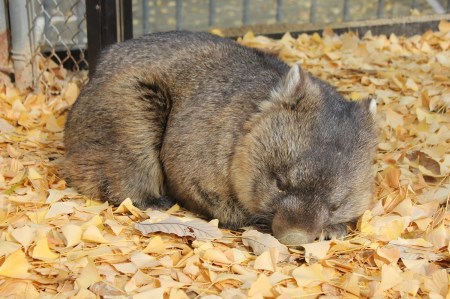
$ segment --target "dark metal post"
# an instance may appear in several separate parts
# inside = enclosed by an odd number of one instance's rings
[[[133,24],[132,5],[132,1],[130,0],[121,0],[120,3],[121,7],[120,16],[121,23],[120,21],[120,28],[122,28],[122,36],[121,36],[119,41],[122,41],[133,38]]]
[[[88,34],[88,59],[89,67],[91,74],[95,67],[97,59],[100,52],[104,47],[122,40],[132,38],[132,23],[131,0],[123,0],[119,1],[119,17],[117,13],[116,1],[106,0],[86,0],[87,36]],[[119,22],[120,27],[117,26]]]
[[[97,58],[102,48],[117,41],[116,31],[115,14],[116,10],[115,1],[110,1],[110,6],[106,9],[106,0],[86,0],[87,36],[88,34],[88,62],[91,75],[96,65]],[[109,11],[114,13],[114,20],[105,16],[104,17],[105,11]],[[107,25],[107,21],[114,22]]]

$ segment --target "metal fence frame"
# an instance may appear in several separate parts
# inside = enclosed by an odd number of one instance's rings
[[[174,29],[178,30],[183,29],[183,0],[175,0],[175,18],[176,24]],[[441,14],[450,13],[450,0],[446,0],[447,4],[445,8],[438,0],[426,0],[429,6],[433,9],[436,14]],[[142,0],[143,18],[143,33],[151,33],[148,21],[149,19],[151,9],[149,5],[149,0]],[[208,24],[211,28],[216,25],[216,16],[217,0],[208,0]],[[242,23],[244,26],[251,24],[250,11],[251,0],[242,0]],[[318,0],[310,0],[309,19],[309,23],[317,23]],[[283,7],[284,3],[283,0],[275,0],[275,7],[276,11],[275,18],[276,22],[280,23],[284,22]],[[342,18],[344,22],[352,21],[350,10],[351,5],[350,0],[343,0]],[[377,18],[385,18],[385,8],[386,0],[377,0],[377,9],[376,14]],[[418,0],[411,0],[411,9],[416,9],[418,6]]]
[[[80,70],[81,65],[88,65],[84,54],[85,46],[87,42],[86,31],[81,25],[84,21],[84,9],[85,5],[83,0],[72,0],[76,3],[72,6],[72,1],[60,2],[53,0],[18,0],[10,1],[0,0],[3,5],[7,4],[4,14],[10,16],[10,57],[13,67],[13,72],[16,86],[22,90],[28,88],[39,88],[42,73],[55,63],[59,65],[67,65],[70,59],[76,70]],[[61,10],[61,4],[70,5],[70,11],[76,11],[71,14]],[[64,39],[60,30],[67,31],[70,36]],[[52,32],[57,38],[52,38]],[[78,51],[78,57],[73,53]],[[51,11],[50,3],[54,6]]]
[[[17,88],[24,89],[28,87],[38,87],[42,69],[42,64],[36,59],[55,59],[60,66],[71,59],[78,68],[80,61],[86,66],[94,67],[97,56],[100,50],[109,44],[133,37],[131,0],[70,0],[63,3],[77,1],[75,5],[69,8],[73,14],[67,16],[59,11],[59,16],[65,25],[71,20],[78,24],[80,35],[72,36],[72,44],[63,40],[52,41],[47,38],[48,30],[57,30],[53,23],[56,17],[49,12],[49,3],[58,7],[63,0],[0,0],[0,50],[4,53],[10,53],[10,57],[0,56],[0,73],[14,73]],[[275,20],[278,26],[271,27],[284,32],[299,26],[284,27],[282,22],[286,19],[283,13],[284,0],[273,0],[275,7]],[[450,11],[450,0],[426,0],[429,6],[439,15]],[[175,4],[175,29],[183,29],[183,9],[187,3],[180,0],[173,0]],[[242,0],[242,29],[247,31],[251,20],[250,16],[251,0]],[[208,0],[208,24],[211,28],[216,25],[217,15],[217,0]],[[145,32],[151,31],[148,21],[150,17],[150,0],[142,0],[143,16],[142,25]],[[309,19],[310,23],[317,23],[318,0],[310,0]],[[352,19],[350,11],[350,0],[343,0],[342,18],[346,23]],[[377,0],[377,18],[384,18],[386,0]],[[83,32],[78,23],[83,17],[86,13],[89,25],[87,32]],[[45,40],[50,47],[50,58],[42,54],[42,50],[47,51],[41,40]],[[59,57],[58,46],[67,53],[65,58]],[[411,0],[411,8],[417,7],[419,0]],[[79,51],[79,57],[75,58],[72,51]],[[9,18],[10,34],[8,36],[8,15],[13,17]],[[87,35],[88,58],[85,55]],[[12,61],[13,70],[9,65],[9,57]],[[447,7],[443,7],[442,1],[446,1]],[[1,42],[11,40],[9,45]]]
[[[32,61],[33,43],[29,34],[30,25],[30,21],[27,10],[27,0],[18,0],[9,2],[9,15],[14,17],[10,18],[11,42],[11,48],[10,52],[13,63],[16,84],[20,89],[24,89],[26,87],[34,85],[33,82],[36,66]]]

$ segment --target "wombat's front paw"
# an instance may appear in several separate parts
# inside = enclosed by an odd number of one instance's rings
[[[332,239],[341,239],[346,236],[347,232],[347,227],[348,223],[338,223],[340,224],[331,225],[325,228],[322,233],[319,239],[320,241]]]

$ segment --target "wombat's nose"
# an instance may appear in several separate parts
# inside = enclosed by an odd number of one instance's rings
[[[283,244],[296,246],[307,243],[313,242],[316,237],[318,237],[322,226],[321,219],[314,214],[314,209],[307,210],[303,209],[299,209],[293,210],[291,206],[279,208],[272,221],[272,231],[275,237]],[[314,218],[314,221],[310,220]]]
[[[314,236],[305,232],[298,230],[292,230],[284,233],[277,237],[280,242],[286,245],[290,245],[297,246],[302,244],[311,243],[315,238]]]

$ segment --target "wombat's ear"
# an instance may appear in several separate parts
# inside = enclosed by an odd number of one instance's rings
[[[277,88],[273,90],[272,95],[272,100],[280,100],[284,102],[288,102],[294,104],[303,97],[308,78],[308,76],[306,72],[302,70],[298,64],[294,64],[290,69],[286,76],[281,80],[280,84]]]
[[[287,95],[292,95],[296,94],[300,91],[302,90],[305,80],[306,73],[302,70],[298,64],[294,64],[291,68],[288,73],[284,79],[283,85],[284,93]]]
[[[373,98],[367,98],[361,102],[365,109],[369,111],[374,119],[376,118],[377,108],[377,104],[375,99]]]

